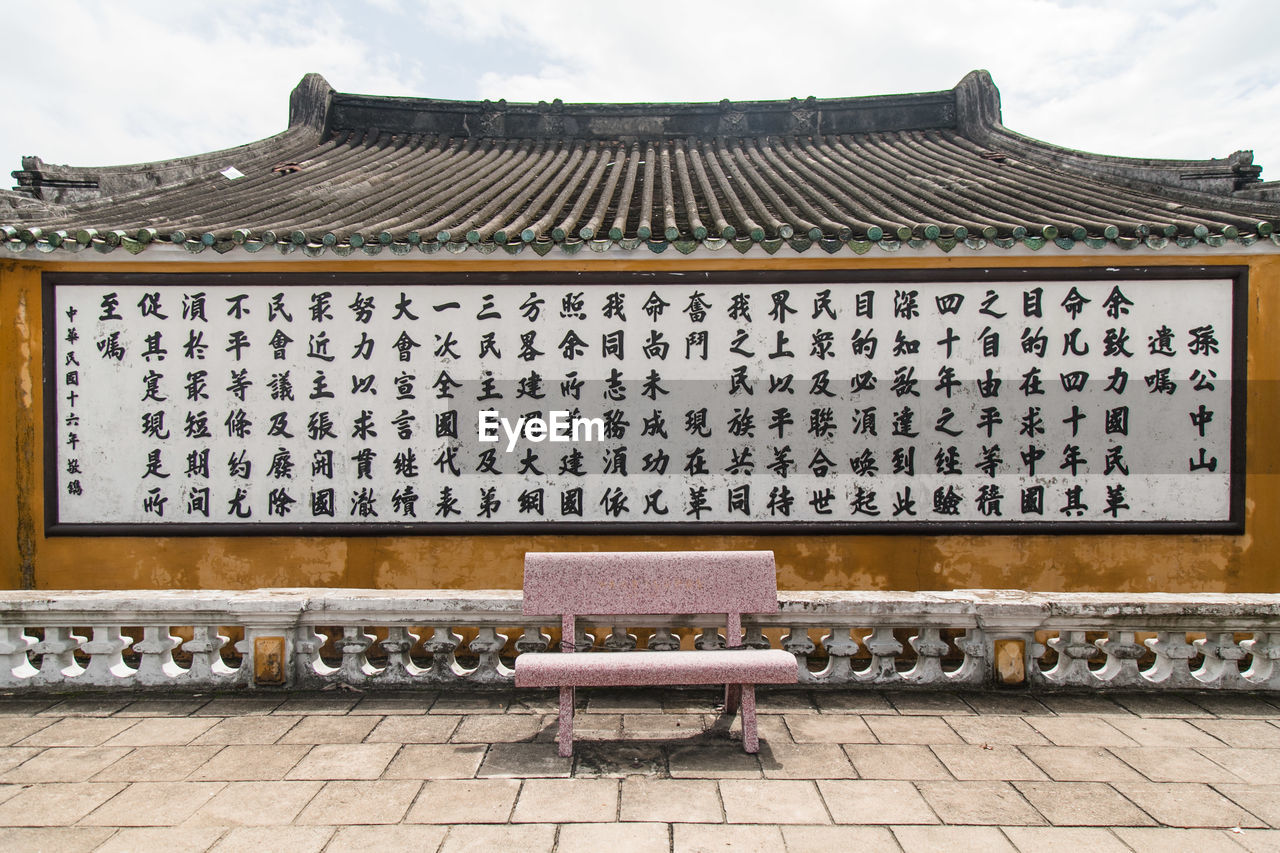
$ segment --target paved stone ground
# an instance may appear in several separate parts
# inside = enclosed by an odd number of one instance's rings
[[[716,698],[710,691],[599,691],[581,693],[578,752],[572,761],[555,755],[554,696],[540,692],[369,694],[347,691],[263,696],[229,695],[0,698],[0,850],[11,851],[471,851],[829,851],[838,849],[979,851],[1280,850],[1280,696],[1180,695],[1046,695],[879,692],[781,692],[762,694],[760,755],[747,756],[713,712]]]

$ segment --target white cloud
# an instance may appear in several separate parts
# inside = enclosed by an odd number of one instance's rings
[[[341,26],[316,26],[337,19],[325,5],[299,2],[221,4],[200,15],[174,15],[169,3],[150,10],[137,3],[108,9],[84,0],[68,0],[58,4],[58,17],[73,25],[30,28],[8,41],[1,65],[9,80],[23,79],[26,96],[10,98],[0,136],[0,154],[5,172],[19,167],[19,154],[39,154],[46,162],[97,165],[154,160],[233,146],[277,133],[286,128],[288,94],[306,71],[321,71],[335,84],[384,94],[406,89],[404,79],[413,77],[413,60],[379,53],[374,46],[350,38]]]
[[[527,0],[519,4],[458,0],[282,0],[273,4],[228,0],[198,15],[174,15],[172,4],[140,0],[121,7],[66,0],[56,7],[65,26],[31,27],[7,42],[0,69],[12,83],[0,134],[0,169],[17,169],[20,152],[80,165],[159,159],[237,145],[284,130],[288,93],[306,71],[320,71],[339,91],[521,101],[699,101],[849,96],[948,89],[972,68],[988,68],[1002,90],[1005,122],[1014,130],[1062,145],[1116,155],[1206,158],[1253,145],[1272,178],[1280,178],[1280,20],[1246,0],[1200,0],[1137,6],[1100,0],[972,0],[963,4],[919,3],[900,7],[851,1],[781,8],[775,0],[736,0],[732,5],[655,1],[638,6]]]
[[[1002,90],[1005,122],[1013,129],[1058,144],[1117,155],[1180,158],[1222,157],[1240,147],[1256,146],[1259,162],[1272,164],[1271,177],[1280,178],[1280,16],[1259,13],[1255,4],[1223,0],[1157,7],[1099,2],[979,2],[911,5],[896,13],[883,4],[818,4],[794,15],[765,0],[737,0],[730,10],[717,4],[651,3],[622,15],[601,5],[577,8],[571,16],[552,0],[538,0],[482,10],[471,0],[436,0],[432,16],[455,37],[482,44],[498,40],[527,42],[544,60],[541,66],[516,73],[488,72],[478,77],[481,96],[511,100],[622,101],[680,101],[848,96],[950,88],[970,69],[987,68]]]

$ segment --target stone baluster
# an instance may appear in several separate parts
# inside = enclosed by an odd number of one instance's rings
[[[947,675],[948,682],[953,683],[982,684],[989,680],[991,664],[989,650],[989,640],[981,628],[968,628],[963,635],[954,641],[955,646],[964,656],[959,668]],[[1028,645],[1033,645],[1033,641],[1028,639]]]
[[[1190,660],[1197,655],[1197,648],[1186,641],[1186,632],[1160,631],[1155,638],[1149,638],[1144,641],[1144,645],[1156,654],[1156,663],[1142,675],[1149,681],[1162,687],[1178,689],[1200,687],[1204,684],[1193,675],[1190,669]]]
[[[769,640],[764,634],[762,628],[758,625],[753,624],[744,627],[744,634],[743,645],[749,648],[756,649],[768,649],[772,647]]]
[[[227,665],[221,654],[221,650],[229,641],[229,637],[220,634],[217,626],[194,626],[192,639],[182,644],[182,650],[191,654],[191,663],[186,676],[188,681],[197,684],[218,684],[230,679],[238,674],[238,670]]]
[[[950,649],[949,644],[941,638],[940,629],[933,627],[921,628],[918,634],[909,638],[909,642],[916,653],[916,661],[912,668],[903,675],[904,680],[917,684],[930,685],[944,683],[948,679],[942,668],[942,659]]]
[[[1193,644],[1202,656],[1202,665],[1192,674],[1202,686],[1213,686],[1229,689],[1238,689],[1253,686],[1240,670],[1240,661],[1249,656],[1249,652],[1238,643],[1233,632],[1212,632],[1202,639],[1195,640]]]
[[[724,649],[726,645],[724,636],[719,633],[718,629],[711,627],[704,627],[696,638],[694,644],[696,649],[703,650],[711,650]]]
[[[1146,651],[1145,647],[1135,642],[1133,631],[1110,631],[1107,637],[1098,640],[1094,643],[1106,656],[1106,661],[1103,667],[1097,671],[1096,676],[1099,681],[1109,686],[1142,686],[1148,683],[1139,668],[1138,660]]]
[[[28,652],[36,643],[35,638],[27,635],[24,628],[20,626],[0,626],[0,687],[21,685],[33,677],[38,671],[30,662]]]
[[[1034,632],[1028,632],[1025,638],[1026,648],[1024,661],[1026,666],[1025,676],[1029,684],[1044,684],[1048,682],[1041,667],[1049,646],[1036,641]],[[993,669],[996,661],[992,660],[989,664]]]
[[[321,656],[321,651],[328,639],[310,626],[299,628],[298,638],[294,642],[294,652],[299,662],[299,673],[305,675],[305,680],[313,680],[328,681],[339,669],[325,663]]]
[[[790,626],[788,634],[783,637],[781,644],[783,649],[796,657],[797,661],[798,678],[800,682],[811,683],[817,679],[808,664],[808,658],[816,651],[816,646],[810,638],[807,629],[799,626]]]
[[[333,645],[342,656],[339,668],[339,676],[342,681],[349,684],[361,684],[379,671],[368,660],[366,654],[368,648],[372,646],[376,639],[375,635],[367,633],[359,626],[345,626],[341,637],[335,638]]]
[[[61,627],[44,627],[43,638],[31,647],[31,653],[41,656],[41,664],[38,673],[32,677],[33,683],[44,684],[61,684],[82,674],[84,670],[75,660],[74,653],[87,638],[73,634],[71,628]]]
[[[1055,665],[1043,673],[1045,680],[1055,686],[1095,686],[1097,681],[1088,664],[1089,659],[1098,656],[1100,652],[1098,647],[1087,641],[1085,632],[1078,630],[1060,631],[1058,636],[1049,639],[1048,644],[1058,655]]]
[[[456,662],[456,651],[463,638],[446,625],[434,625],[431,639],[423,641],[423,648],[431,654],[432,658],[428,677],[430,681],[447,683],[456,681],[465,675],[467,671]]]
[[[858,653],[859,642],[851,636],[851,629],[831,627],[821,641],[829,658],[826,667],[815,675],[815,681],[826,684],[834,684],[847,683],[854,680],[851,658]]]
[[[551,636],[535,626],[525,626],[522,634],[514,643],[517,653],[534,652],[544,652],[550,647]]]
[[[656,629],[649,639],[647,645],[647,649],[655,651],[674,651],[679,650],[681,644],[680,639],[668,627],[662,627]]]
[[[486,684],[499,684],[511,682],[513,671],[502,663],[500,654],[508,639],[506,635],[498,633],[496,627],[484,626],[479,628],[476,636],[469,645],[469,649],[478,656],[477,666],[467,675],[468,681]]]
[[[879,684],[900,682],[902,677],[897,668],[897,657],[903,652],[903,646],[896,638],[891,627],[878,627],[863,637],[863,644],[869,652],[870,660],[866,669],[855,673],[859,681],[868,681]]]
[[[123,658],[123,651],[133,644],[131,638],[124,636],[119,626],[109,625],[96,625],[92,627],[92,639],[81,644],[80,651],[90,656],[90,660],[78,680],[83,683],[106,686],[118,685],[129,680],[134,675],[134,670],[126,664]]]
[[[1280,632],[1255,632],[1253,639],[1242,641],[1240,645],[1252,656],[1251,665],[1244,675],[1248,681],[1257,687],[1268,690],[1280,690],[1280,656]]]
[[[180,637],[171,635],[169,626],[144,626],[143,631],[143,638],[133,644],[133,649],[140,657],[135,679],[139,685],[172,685],[187,672],[174,661],[172,653],[181,643]]]
[[[627,651],[634,650],[637,645],[637,636],[626,631],[625,627],[621,626],[613,626],[611,633],[604,639],[604,646],[607,651]]]
[[[420,637],[410,632],[406,626],[389,626],[387,633],[387,637],[378,644],[386,654],[386,664],[376,677],[381,683],[412,684],[417,677],[428,671],[415,665],[410,652]]]

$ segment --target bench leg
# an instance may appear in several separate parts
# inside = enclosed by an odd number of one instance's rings
[[[759,753],[759,743],[756,714],[755,689],[754,684],[741,685],[741,703],[743,742],[745,753]]]
[[[558,738],[559,745],[558,754],[563,757],[571,757],[573,750],[573,723],[575,696],[575,687],[560,687],[560,694]]]
[[[738,684],[727,684],[725,688],[725,705],[724,710],[725,714],[730,715],[735,714],[738,710],[740,704],[742,685]]]

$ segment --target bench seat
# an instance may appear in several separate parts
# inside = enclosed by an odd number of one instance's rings
[[[639,651],[567,654],[563,653],[524,653],[515,658],[515,682],[518,687],[563,687],[660,686],[723,684],[796,684],[797,664],[793,654],[777,649],[744,649],[739,650],[681,651]]]
[[[724,713],[729,716],[741,710],[743,749],[750,754],[759,751],[755,701],[755,684],[796,684],[799,666],[794,655],[782,650],[738,648],[743,643],[742,614],[777,612],[776,565],[772,551],[688,551],[684,552],[576,552],[526,553],[522,613],[532,617],[560,615],[560,653],[524,652],[515,659],[515,684],[520,687],[555,687],[560,690],[558,743],[560,756],[572,756],[575,691],[580,687],[701,685],[724,684]],[[627,625],[625,617],[635,617],[640,625],[655,624],[649,617],[660,615],[724,615],[726,650],[576,652],[578,617],[591,617],[615,628]]]

